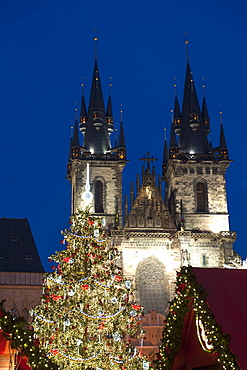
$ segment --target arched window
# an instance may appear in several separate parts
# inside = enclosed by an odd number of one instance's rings
[[[206,184],[203,182],[198,182],[196,185],[196,203],[197,207],[196,208],[197,212],[206,212],[207,210],[207,199],[206,188]]]
[[[103,204],[103,185],[102,181],[98,180],[95,183],[95,213],[104,213]]]
[[[151,256],[139,263],[136,272],[136,281],[137,297],[140,303],[144,308],[146,315],[152,310],[156,310],[160,313],[164,314],[169,300],[169,287],[168,279],[166,275],[164,267],[162,263],[154,257]]]

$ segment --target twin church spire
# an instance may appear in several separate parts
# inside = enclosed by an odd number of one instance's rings
[[[82,159],[91,155],[98,156],[107,156],[108,158],[113,155],[118,157],[114,159],[126,160],[126,149],[123,124],[121,118],[119,134],[114,147],[112,149],[110,138],[111,133],[114,131],[112,101],[111,94],[109,94],[106,111],[105,107],[97,59],[95,59],[89,103],[87,110],[84,93],[84,85],[83,88],[81,102],[81,107],[79,121],[79,126],[77,120],[75,122],[73,134],[71,139],[70,158],[79,157]],[[79,143],[79,130],[82,132],[84,139],[81,147]]]
[[[210,160],[211,159],[225,160],[228,159],[228,150],[226,144],[222,122],[221,121],[220,136],[220,143],[218,147],[212,148],[207,137],[210,131],[210,120],[205,96],[203,97],[202,108],[200,107],[194,81],[189,62],[187,62],[182,106],[182,110],[181,112],[177,96],[175,96],[174,109],[174,113],[171,127],[169,151],[165,139],[163,166],[163,171],[165,169],[169,158],[187,159],[192,159],[206,157]],[[218,152],[218,157],[214,155]]]

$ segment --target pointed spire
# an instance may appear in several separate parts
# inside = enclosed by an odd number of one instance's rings
[[[205,125],[202,116],[199,104],[194,82],[189,62],[187,64],[186,69],[186,73],[184,89],[184,93],[182,111],[181,124],[180,145],[181,149],[188,153],[193,154],[208,154],[208,143],[206,133]]]
[[[84,83],[81,84],[82,88],[82,95],[81,102],[80,119],[80,129],[83,134],[85,134],[86,126],[87,113],[85,100],[84,93]]]
[[[222,112],[220,112],[220,138],[219,149],[220,159],[223,160],[229,160],[228,149],[226,142],[224,130],[223,126],[222,117]]]
[[[80,148],[79,135],[79,131],[77,118],[75,121],[73,134],[71,142],[73,148],[74,147],[79,146]]]
[[[173,122],[174,129],[176,134],[179,135],[180,135],[181,129],[181,115],[177,95],[175,95],[174,109]]]
[[[205,127],[206,133],[207,134],[209,134],[210,130],[210,120],[207,106],[206,99],[207,98],[203,97],[202,110],[202,115]]]
[[[164,140],[164,150],[163,154],[162,171],[162,176],[164,176],[167,164],[168,164],[169,155],[168,152],[168,148],[166,134],[166,127],[164,130],[165,135]]]
[[[123,124],[122,119],[122,106],[121,104],[120,117],[120,122],[119,135],[117,145],[117,149],[118,157],[121,161],[124,160],[126,161],[126,148],[124,132]]]
[[[98,62],[96,58],[94,65],[93,75],[92,82],[89,105],[88,110],[88,115],[86,120],[84,142],[83,147],[92,153],[97,154],[105,154],[110,148],[110,141],[107,122],[105,112],[103,96],[99,73]]]
[[[72,158],[76,158],[80,157],[80,150],[81,152],[79,137],[79,131],[77,118],[75,121],[73,135],[71,139],[70,148],[70,155]]]
[[[173,123],[171,125],[170,140],[170,149],[172,148],[176,148],[177,146],[176,136],[175,133]]]
[[[227,146],[225,137],[224,130],[222,122],[221,121],[220,128],[220,149],[227,149]]]
[[[124,130],[123,123],[121,120],[120,125],[119,136],[118,143],[118,147],[122,147],[126,148],[125,139]]]
[[[112,104],[111,91],[111,87],[112,85],[111,82],[109,86],[110,88],[107,107],[106,113],[106,115],[108,130],[109,134],[110,134],[114,131],[113,124],[113,115]]]

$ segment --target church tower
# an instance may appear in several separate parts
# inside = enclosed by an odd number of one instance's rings
[[[163,163],[163,175],[167,185],[167,193],[170,211],[173,215],[174,220],[177,226],[185,228],[187,230],[199,229],[202,231],[211,231],[217,233],[221,231],[229,231],[229,217],[227,203],[225,173],[230,163],[222,122],[220,136],[219,144],[216,148],[212,148],[208,141],[207,136],[210,131],[210,121],[205,96],[203,99],[202,109],[200,108],[193,78],[189,63],[187,63],[183,102],[181,114],[177,97],[175,97],[174,114],[171,130],[169,152]]]
[[[105,110],[97,57],[95,57],[93,75],[89,104],[87,110],[84,96],[84,92],[82,93],[80,117],[80,122],[75,122],[73,135],[71,139],[68,166],[68,178],[71,182],[72,188],[72,200],[71,202],[72,214],[79,209],[85,209],[86,206],[91,206],[92,213],[105,218],[106,228],[118,228],[122,223],[122,171],[126,163],[126,149],[124,135],[123,124],[121,121],[118,139],[114,148],[111,147],[110,134],[114,131],[111,94],[109,95],[107,109]],[[80,144],[80,136],[79,129],[82,133],[84,138],[82,146]]]
[[[220,125],[220,132],[219,145],[213,148],[207,137],[210,130],[210,120],[205,97],[204,96],[201,109],[200,107],[189,62],[187,62],[182,108],[180,112],[179,102],[176,95],[174,106],[174,114],[171,129],[169,150],[165,141],[163,165],[163,178],[166,183],[167,189],[168,208],[179,233],[181,246],[190,254],[190,262],[193,266],[218,267],[234,258],[232,247],[236,237],[236,233],[229,230],[229,218],[227,202],[225,173],[230,163],[223,127],[222,119]]]

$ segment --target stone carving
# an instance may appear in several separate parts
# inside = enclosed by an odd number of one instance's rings
[[[163,264],[155,257],[151,256],[139,264],[136,271],[136,279],[137,297],[139,298],[141,306],[144,306],[144,310],[145,314],[149,313],[152,310],[156,310],[164,315],[169,298],[168,279],[165,273],[165,269]]]

